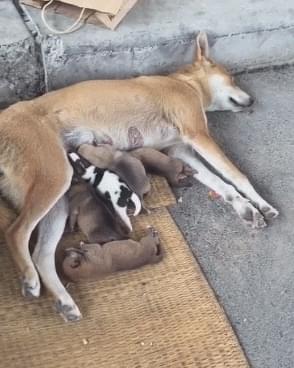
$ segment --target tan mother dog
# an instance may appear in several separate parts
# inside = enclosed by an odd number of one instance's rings
[[[265,227],[265,219],[275,218],[279,213],[257,193],[247,178],[229,160],[210,136],[205,111],[224,110],[239,111],[253,103],[252,98],[235,85],[233,78],[221,67],[208,58],[208,45],[206,35],[201,32],[197,38],[197,52],[195,62],[168,76],[145,76],[127,80],[87,81],[45,95],[31,101],[17,103],[0,113],[0,190],[13,204],[19,211],[19,216],[6,232],[6,241],[22,276],[22,294],[38,297],[40,293],[40,275],[44,284],[50,291],[55,299],[58,310],[65,320],[78,320],[81,316],[80,311],[61,283],[55,271],[54,256],[56,246],[63,232],[67,214],[67,206],[63,196],[70,186],[73,170],[68,160],[66,151],[83,143],[102,142],[112,143],[118,149],[125,150],[142,146],[149,146],[160,149],[170,148],[170,154],[180,158],[198,172],[193,176],[222,196],[245,222],[254,228]],[[29,253],[28,244],[32,231],[39,224],[38,242],[32,260]],[[227,180],[229,184],[208,170],[194,155],[193,150],[197,152]]]

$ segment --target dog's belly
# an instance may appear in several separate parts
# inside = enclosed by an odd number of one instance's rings
[[[65,130],[62,134],[65,146],[68,151],[76,148],[82,144],[86,143],[89,144],[109,144],[120,150],[129,150],[142,147],[150,147],[161,150],[170,146],[180,141],[180,135],[177,128],[163,121],[154,121],[150,123],[132,124],[117,125],[115,126],[111,125],[92,129],[79,127],[71,129]]]
[[[110,144],[121,150],[129,150],[142,147],[151,147],[160,150],[179,142],[180,138],[178,130],[174,127],[167,124],[153,124],[155,123],[149,125],[145,124],[141,126],[139,125],[130,125],[127,127],[115,129],[106,129],[101,132],[95,132],[95,137],[98,144]]]

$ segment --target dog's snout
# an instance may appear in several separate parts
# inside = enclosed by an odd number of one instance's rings
[[[249,97],[248,104],[248,106],[252,106],[254,102],[254,98],[253,97]]]

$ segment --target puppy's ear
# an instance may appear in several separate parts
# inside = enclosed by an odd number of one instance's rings
[[[199,62],[203,60],[204,57],[206,60],[209,56],[209,46],[208,42],[207,35],[205,32],[201,31],[197,36],[196,41],[196,58],[195,62]]]

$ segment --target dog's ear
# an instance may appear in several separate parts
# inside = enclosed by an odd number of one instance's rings
[[[205,32],[201,31],[197,36],[196,41],[196,60],[194,61],[198,62],[202,60],[204,58],[208,58],[209,56],[209,47],[208,42],[207,35]]]

